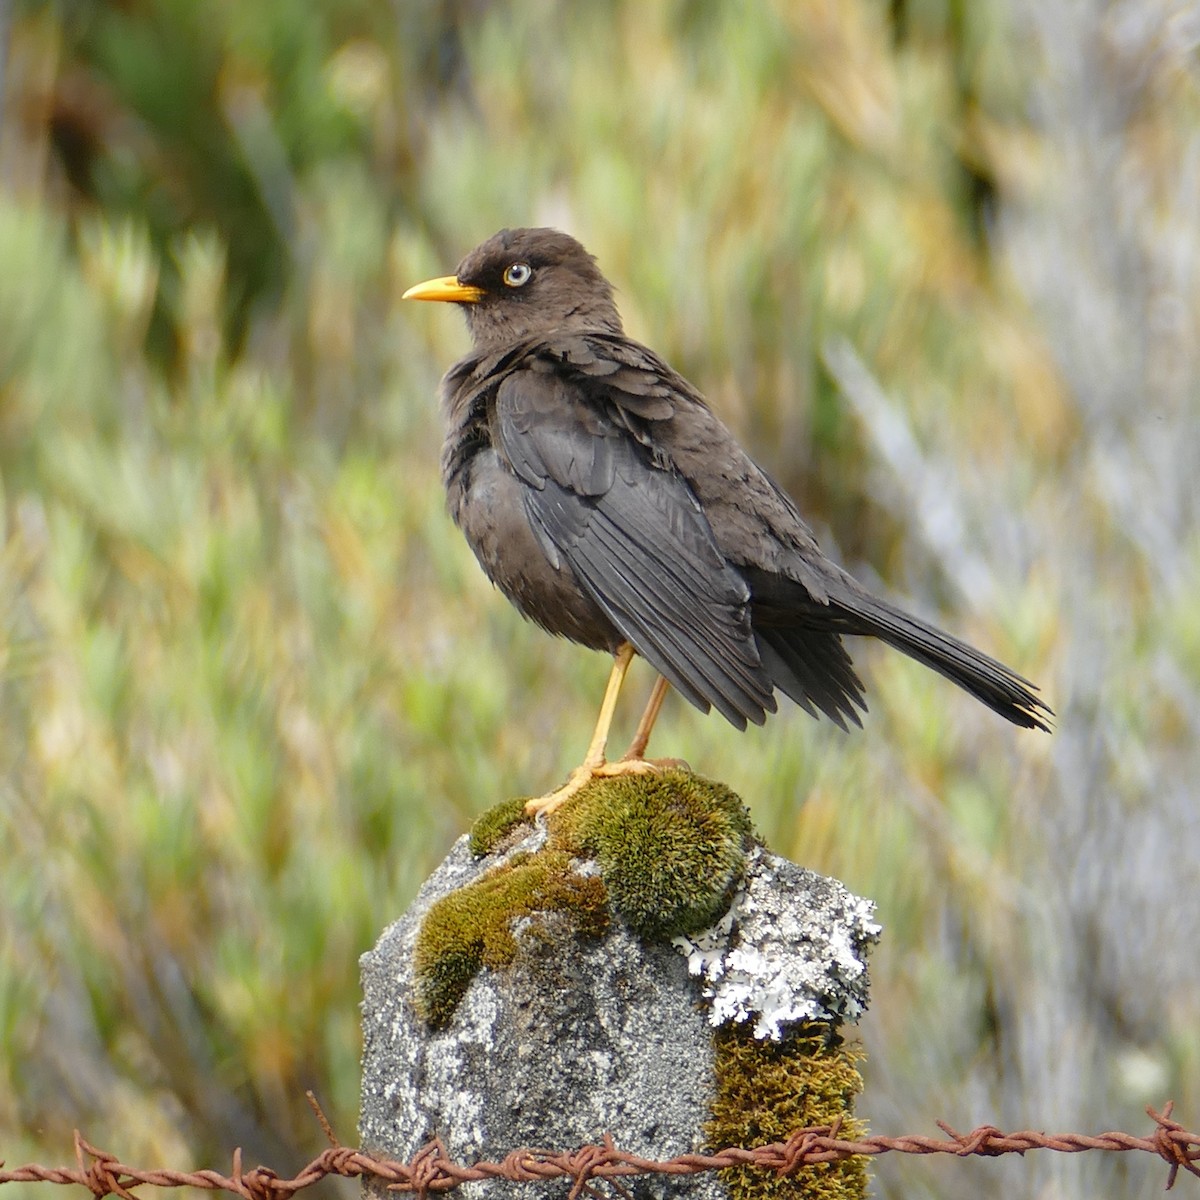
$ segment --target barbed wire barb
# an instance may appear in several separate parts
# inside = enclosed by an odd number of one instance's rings
[[[315,1115],[320,1126],[331,1146],[337,1148],[341,1145],[313,1090],[308,1088],[305,1093],[306,1098]]]

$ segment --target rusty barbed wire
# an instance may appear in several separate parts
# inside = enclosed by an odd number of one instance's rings
[[[603,1143],[563,1152],[526,1148],[511,1151],[501,1162],[455,1163],[437,1138],[404,1163],[340,1145],[311,1094],[310,1100],[332,1144],[290,1180],[264,1166],[243,1170],[240,1150],[235,1151],[230,1175],[209,1169],[194,1172],[130,1167],[75,1133],[76,1167],[48,1167],[32,1164],[5,1171],[0,1160],[0,1183],[37,1182],[81,1185],[98,1197],[113,1195],[133,1200],[132,1187],[190,1187],[227,1192],[253,1200],[285,1200],[330,1176],[379,1179],[392,1191],[413,1193],[420,1197],[451,1190],[467,1182],[496,1178],[517,1182],[572,1178],[571,1200],[578,1200],[584,1191],[599,1196],[591,1181],[610,1180],[619,1188],[621,1178],[654,1174],[690,1175],[737,1166],[750,1166],[787,1175],[809,1165],[888,1153],[995,1157],[1041,1149],[1063,1153],[1140,1151],[1156,1155],[1168,1164],[1167,1190],[1174,1186],[1180,1168],[1200,1178],[1200,1137],[1171,1119],[1172,1101],[1159,1112],[1146,1108],[1156,1128],[1144,1138],[1123,1132],[1046,1134],[1034,1131],[1004,1132],[989,1124],[962,1134],[940,1121],[945,1139],[922,1135],[872,1136],[852,1141],[838,1138],[839,1124],[798,1130],[786,1141],[749,1149],[732,1147],[710,1154],[687,1154],[663,1162],[620,1151],[607,1134]]]

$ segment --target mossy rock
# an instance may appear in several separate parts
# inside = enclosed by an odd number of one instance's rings
[[[727,1024],[715,1031],[716,1091],[704,1132],[713,1150],[731,1146],[751,1147],[785,1141],[798,1129],[832,1124],[840,1118],[839,1136],[850,1141],[864,1136],[866,1124],[853,1116],[855,1099],[864,1086],[857,1064],[865,1057],[858,1046],[847,1046],[828,1023],[810,1021],[778,1041],[756,1039],[747,1024]],[[806,1165],[788,1177],[755,1167],[730,1167],[720,1173],[732,1200],[859,1200],[866,1192],[866,1158],[857,1156],[839,1161]]]
[[[728,788],[680,769],[649,774],[595,780],[549,818],[546,846],[534,854],[516,854],[489,873],[436,903],[421,924],[415,951],[416,1005],[423,1018],[434,1026],[446,1024],[470,982],[481,967],[504,968],[512,962],[517,948],[511,929],[517,919],[555,911],[569,916],[568,928],[581,936],[596,936],[606,929],[609,909],[638,936],[656,942],[709,927],[724,913],[743,872],[754,833],[746,807]],[[530,821],[521,798],[503,802],[481,816],[470,831],[469,848],[476,858],[503,850]],[[599,875],[580,873],[574,864],[580,859],[595,861]]]

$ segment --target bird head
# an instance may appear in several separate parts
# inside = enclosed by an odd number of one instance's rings
[[[432,279],[406,290],[402,299],[454,302],[461,307],[477,349],[488,349],[533,336],[574,331],[602,331],[620,334],[623,330],[610,285],[591,256],[578,241],[566,234],[549,228],[525,228],[501,231],[468,253],[453,275]]]

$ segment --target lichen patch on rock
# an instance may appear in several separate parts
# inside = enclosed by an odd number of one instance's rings
[[[750,855],[742,881],[724,915],[708,929],[676,937],[672,943],[687,956],[690,973],[701,977],[712,1024],[753,1022],[754,1037],[779,1040],[795,1023],[809,1021],[849,1022],[858,1020],[867,1004],[867,952],[881,932],[873,917],[874,905],[850,893],[844,885],[793,864],[757,846]]]

